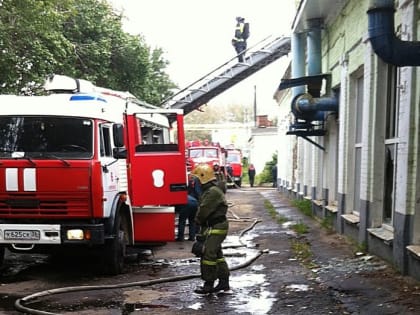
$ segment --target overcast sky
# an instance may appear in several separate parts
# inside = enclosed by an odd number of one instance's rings
[[[248,41],[248,47],[252,46],[263,39],[271,35],[277,37],[282,35],[291,36],[291,24],[295,14],[294,0],[210,0],[109,0],[116,9],[122,10],[126,18],[124,22],[124,30],[132,34],[141,34],[152,48],[159,47],[163,49],[165,58],[170,62],[167,71],[171,78],[179,87],[183,88],[200,78],[235,56],[235,52],[231,43],[236,22],[234,17],[243,16],[250,24],[251,35]],[[257,93],[258,114],[271,114],[275,103],[272,97],[288,62],[288,58],[284,57],[269,65],[247,79],[237,84],[209,102],[213,103],[242,104],[246,105],[253,104],[255,85]]]

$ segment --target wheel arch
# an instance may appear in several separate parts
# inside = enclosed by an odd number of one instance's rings
[[[125,198],[123,198],[124,194],[120,193],[115,196],[112,206],[110,216],[105,225],[105,231],[106,235],[111,235],[115,236],[117,229],[116,225],[117,219],[116,221],[117,216],[121,216],[121,219],[124,220],[124,225],[126,232],[127,237],[128,245],[134,245],[134,237],[133,218],[131,208],[131,206],[125,202]]]

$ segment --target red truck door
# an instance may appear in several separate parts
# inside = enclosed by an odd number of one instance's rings
[[[126,116],[127,124],[127,146],[129,169],[129,187],[132,206],[156,205],[166,205],[185,204],[187,201],[187,179],[183,122],[183,114],[178,110],[144,110]],[[177,128],[173,128],[174,124]]]

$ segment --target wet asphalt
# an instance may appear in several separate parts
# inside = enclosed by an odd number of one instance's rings
[[[199,276],[199,260],[190,253],[192,241],[173,242],[140,250],[133,250],[127,260],[127,267],[124,274],[114,277],[97,276],[90,270],[63,275],[68,268],[40,260],[39,265],[27,272],[20,283],[2,282],[0,286],[0,314],[20,314],[10,309],[11,297],[21,297],[41,290],[80,285],[131,284],[117,289],[88,291],[48,296],[30,303],[33,308],[56,314],[196,314],[350,314],[420,314],[420,283],[400,275],[385,262],[378,258],[359,251],[351,241],[324,228],[319,221],[307,216],[291,205],[290,200],[271,187],[244,188],[230,188],[225,196],[230,204],[228,216],[230,223],[229,235],[223,245],[227,261],[232,270],[230,280],[231,291],[223,294],[200,295],[193,293],[195,287],[203,284]],[[155,284],[147,285],[144,280],[168,279]],[[7,307],[2,308],[2,300]]]

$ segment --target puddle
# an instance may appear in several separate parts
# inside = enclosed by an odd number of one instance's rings
[[[301,284],[293,284],[286,286],[286,289],[296,292],[309,291],[310,289],[309,285]]]
[[[364,256],[351,259],[346,259],[332,258],[329,260],[329,264],[321,264],[320,268],[315,271],[320,273],[329,272],[331,269],[337,272],[352,273],[368,272],[373,271],[378,271],[386,269],[387,267],[383,262],[376,259],[374,259],[370,256]]]
[[[202,303],[195,303],[189,306],[188,307],[189,309],[198,310],[202,308]]]
[[[275,294],[267,290],[269,284],[266,280],[264,274],[245,274],[238,277],[232,276],[231,279],[231,286],[235,296],[235,301],[229,302],[230,306],[234,308],[236,313],[243,313],[259,315],[260,314],[267,314],[270,310],[275,299]],[[258,269],[263,267],[254,266]]]

